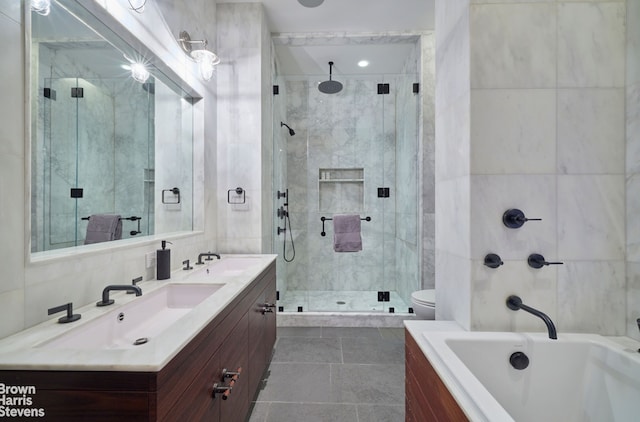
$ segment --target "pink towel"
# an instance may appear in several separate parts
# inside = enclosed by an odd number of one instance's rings
[[[362,250],[361,227],[360,215],[350,214],[333,215],[334,237],[334,252],[356,252]]]

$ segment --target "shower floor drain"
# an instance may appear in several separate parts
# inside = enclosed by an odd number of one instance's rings
[[[343,305],[347,303],[344,301],[337,301],[336,304],[341,305]]]

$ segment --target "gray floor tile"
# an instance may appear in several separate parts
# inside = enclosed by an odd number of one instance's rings
[[[345,337],[373,337],[378,338],[380,337],[380,333],[377,328],[373,327],[322,327],[322,337],[326,338]]]
[[[340,403],[375,404],[382,404],[403,405],[405,400],[404,389],[404,365],[375,365],[345,364],[335,365],[331,364],[331,400]]]
[[[401,328],[379,327],[381,328],[378,328],[382,337],[382,338],[389,339],[399,339],[403,341],[404,343],[405,335],[405,330],[406,329],[402,328]]]
[[[358,419],[361,422],[405,422],[405,406],[404,405],[357,405]]]
[[[404,328],[332,327],[280,327],[274,355],[270,365],[268,377],[256,400],[249,422],[333,422],[399,422],[404,420]]]
[[[250,417],[248,422],[265,422],[267,417],[268,411],[270,406],[270,402],[258,402],[256,403],[252,403],[253,406],[251,410]]]
[[[338,363],[342,363],[342,357],[340,339],[334,338],[317,338],[295,337],[283,337],[278,339],[276,349],[272,361],[275,362],[309,362]]]
[[[358,422],[355,405],[335,404],[301,403],[272,403],[268,415],[267,422]]]
[[[344,363],[382,364],[403,364],[405,359],[404,354],[404,341],[397,339],[367,338],[342,338],[343,359]]]
[[[271,363],[269,370],[269,375],[262,390],[258,395],[257,402],[268,402],[272,401],[285,402],[330,402],[331,391],[330,378],[330,364],[306,363]]]
[[[322,327],[277,327],[277,337],[322,337]]]

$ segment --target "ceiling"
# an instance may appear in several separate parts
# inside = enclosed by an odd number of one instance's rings
[[[313,8],[304,7],[296,0],[257,0],[263,3],[268,24],[273,36],[279,65],[279,73],[285,75],[312,75],[329,74],[329,60],[335,63],[333,69],[334,75],[345,74],[380,74],[399,73],[406,58],[416,41],[415,34],[434,28],[434,0],[325,0],[320,6]],[[359,60],[368,60],[371,64],[364,69],[356,65]],[[218,0],[218,3],[244,3],[248,0]]]

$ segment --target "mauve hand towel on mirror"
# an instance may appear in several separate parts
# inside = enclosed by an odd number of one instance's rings
[[[121,238],[122,228],[121,216],[116,214],[95,214],[90,216],[85,239],[84,244],[90,244],[108,241],[117,240]]]
[[[353,214],[339,214],[333,216],[334,236],[334,252],[357,252],[362,250],[361,225],[360,216]]]

